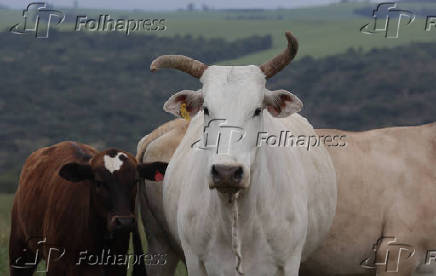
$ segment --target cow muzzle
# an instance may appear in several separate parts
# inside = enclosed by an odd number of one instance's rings
[[[214,164],[211,168],[211,181],[210,188],[212,189],[216,188],[219,192],[226,193],[236,193],[242,189],[245,188],[244,183],[245,175],[243,166],[238,164],[234,165],[226,164]]]
[[[135,216],[131,215],[129,216],[112,216],[111,221],[110,219],[109,227],[111,231],[130,231],[134,229],[136,222]]]

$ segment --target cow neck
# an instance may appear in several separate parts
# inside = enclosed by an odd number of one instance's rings
[[[89,202],[90,206],[89,210],[90,209],[88,221],[89,221],[88,225],[88,231],[95,233],[99,233],[97,236],[98,238],[90,242],[94,243],[94,249],[98,252],[107,247],[107,245],[113,238],[112,234],[107,231],[106,223],[106,219],[99,216],[96,210],[96,206],[95,199],[96,197],[95,192],[89,184],[90,194]]]

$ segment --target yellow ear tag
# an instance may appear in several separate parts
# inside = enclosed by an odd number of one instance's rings
[[[180,113],[182,118],[184,118],[184,119],[189,121],[190,119],[190,115],[186,108],[186,103],[182,103],[180,107]]]

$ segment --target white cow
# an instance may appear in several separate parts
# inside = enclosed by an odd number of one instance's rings
[[[330,232],[320,248],[313,252],[307,260],[301,264],[300,275],[309,276],[334,276],[381,275],[436,275],[436,228],[434,224],[436,213],[436,207],[434,203],[436,172],[434,168],[436,161],[436,123],[419,126],[396,127],[357,132],[329,129],[321,129],[315,130],[319,137],[345,136],[346,147],[327,147],[335,167],[337,175],[338,195],[336,213]],[[165,251],[167,262],[165,266],[147,266],[148,271],[151,275],[172,276],[177,262],[184,259],[181,248],[168,233],[161,197],[162,193],[162,182],[145,181],[145,185],[139,185],[142,218],[147,230],[148,248],[149,255]],[[138,160],[143,163],[159,161],[168,162],[185,134],[188,122],[182,119],[177,119],[166,123],[155,130],[138,144]]]
[[[298,275],[300,261],[308,256],[324,239],[331,225],[335,211],[337,192],[335,171],[328,153],[322,145],[309,151],[304,147],[287,147],[259,146],[259,132],[277,135],[283,130],[308,137],[316,134],[308,121],[297,113],[302,107],[301,101],[293,94],[285,90],[270,91],[265,88],[266,80],[285,67],[296,54],[298,47],[296,39],[287,32],[288,46],[283,53],[261,66],[208,66],[184,56],[161,56],[152,63],[151,71],[161,68],[176,68],[199,78],[203,85],[200,91],[184,90],[172,96],[164,105],[165,110],[179,116],[186,111],[192,119],[185,135],[170,161],[163,184],[163,206],[170,233],[183,248],[189,275]]]

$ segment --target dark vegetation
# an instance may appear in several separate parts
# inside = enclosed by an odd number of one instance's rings
[[[188,37],[161,38],[153,36],[126,36],[114,33],[105,34],[63,33],[52,32],[48,40],[37,39],[0,33],[0,161],[0,192],[15,192],[19,170],[26,157],[37,148],[64,140],[76,140],[102,148],[113,146],[135,152],[136,143],[141,137],[172,117],[162,111],[163,104],[171,94],[184,89],[197,89],[201,84],[189,75],[177,71],[165,70],[152,74],[148,70],[151,60],[161,54],[184,54],[211,64],[271,47],[271,37],[255,37],[229,42],[219,39],[210,40]],[[290,90],[304,101],[303,113],[317,127],[341,128],[351,130],[358,130],[397,125],[410,125],[431,122],[436,118],[436,89],[434,84],[436,79],[436,44],[414,44],[393,49],[373,50],[367,53],[351,49],[343,54],[320,59],[305,57],[293,63],[269,81],[268,88]]]
[[[302,113],[309,119],[316,128],[336,128],[350,130],[364,130],[389,126],[414,125],[436,121],[436,109],[433,105],[436,101],[436,69],[434,65],[436,61],[436,45],[432,43],[416,43],[391,49],[374,49],[366,53],[350,49],[346,53],[316,60],[310,57],[305,57],[290,65],[270,81],[270,87],[277,89],[286,89],[292,91],[302,99],[304,106]]]
[[[112,146],[135,152],[137,141],[145,134],[172,117],[162,111],[162,106],[169,95],[183,88],[199,88],[198,81],[187,75],[167,70],[152,75],[148,70],[151,60],[162,54],[184,54],[211,64],[224,59],[231,59],[253,52],[271,48],[271,36],[254,37],[228,42],[222,39],[213,39],[193,38],[189,36],[169,38],[142,35],[126,37],[117,33],[104,34],[64,33],[51,31],[49,39],[35,39],[33,35],[21,36],[0,32],[0,192],[15,192],[19,170],[26,157],[37,148],[64,140],[76,140],[94,145],[101,149]]]

